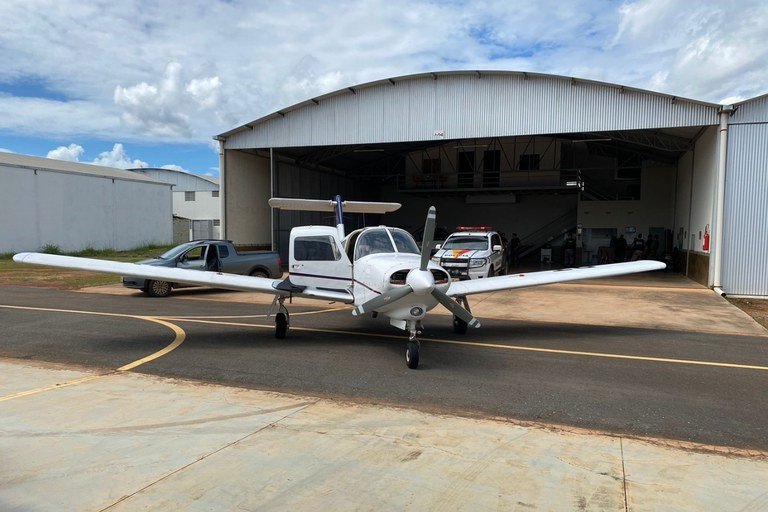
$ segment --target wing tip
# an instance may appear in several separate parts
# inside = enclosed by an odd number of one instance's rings
[[[25,259],[30,255],[33,253],[25,252],[20,252],[22,253],[18,253],[13,256],[13,261],[19,263],[23,263]]]

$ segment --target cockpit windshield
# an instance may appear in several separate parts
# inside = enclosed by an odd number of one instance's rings
[[[411,253],[418,254],[420,253],[418,247],[413,238],[410,234],[403,230],[391,228],[389,230],[398,252],[401,253]]]
[[[413,238],[406,232],[400,229],[382,228],[369,229],[360,234],[356,242],[354,258],[355,260],[372,254],[397,252],[402,253],[411,253],[418,254],[419,250]]]

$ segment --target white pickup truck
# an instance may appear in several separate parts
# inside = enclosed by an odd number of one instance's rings
[[[494,231],[488,227],[483,226],[479,227],[460,227],[446,239],[444,243],[437,246],[438,251],[432,256],[432,260],[442,266],[455,279],[463,280],[490,277],[496,275],[503,275],[506,271],[506,260],[501,238],[498,232]]]

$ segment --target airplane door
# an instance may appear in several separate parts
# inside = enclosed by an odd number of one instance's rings
[[[339,244],[335,235],[335,230],[318,232],[318,227],[304,229],[296,228],[292,231],[289,264],[290,282],[298,286],[306,286],[331,289],[348,289],[352,284],[352,272],[351,263]]]

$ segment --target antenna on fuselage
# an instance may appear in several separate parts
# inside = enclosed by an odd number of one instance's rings
[[[382,214],[395,211],[401,207],[401,203],[375,202],[349,201],[343,201],[339,194],[334,199],[330,200],[299,199],[289,198],[273,198],[269,199],[268,204],[273,208],[292,211],[302,211],[335,212],[336,218],[336,227],[338,231],[340,239],[344,239],[345,233],[343,221],[343,214],[345,210],[348,213],[359,213]]]

